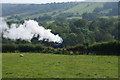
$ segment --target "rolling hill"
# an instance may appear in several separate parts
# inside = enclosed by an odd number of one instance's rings
[[[80,15],[86,12],[91,13],[93,12],[95,8],[99,8],[103,7],[105,3],[83,3],[81,4],[76,6],[65,11],[66,12],[70,12],[74,13],[72,12],[79,13]]]
[[[35,17],[42,16],[46,14],[51,16],[54,17],[61,15],[60,16],[62,15],[60,14],[67,14],[68,16],[68,13],[72,15],[72,17],[77,15],[77,16],[79,15],[80,16],[84,13],[93,13],[95,11],[100,13],[104,16],[107,16],[105,15],[109,16],[111,12],[112,17],[113,16],[117,16],[117,15],[113,13],[116,12],[112,10],[116,10],[117,12],[118,7],[118,3],[113,2],[109,3],[101,2],[91,2],[93,3],[89,2],[68,2],[66,3],[57,3],[41,4],[2,4],[2,10],[3,14],[2,16],[6,17],[10,16],[17,15],[21,17]]]

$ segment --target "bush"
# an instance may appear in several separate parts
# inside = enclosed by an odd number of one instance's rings
[[[101,42],[90,45],[89,45],[88,49],[90,53],[91,51],[93,54],[93,52],[99,55],[120,55],[118,54],[120,51],[120,42],[118,41],[111,41],[109,42]]]
[[[19,44],[18,46],[18,50],[21,52],[33,52],[34,50],[34,46],[31,44]]]
[[[50,47],[44,47],[43,45],[37,44],[3,44],[2,47],[2,51],[3,53],[8,52],[39,52],[52,53],[54,52],[54,49]]]
[[[16,51],[18,46],[14,44],[3,44],[2,47],[2,52],[15,52]]]

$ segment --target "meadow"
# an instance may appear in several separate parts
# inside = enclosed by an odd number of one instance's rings
[[[109,56],[91,55],[67,55],[53,54],[35,53],[21,53],[24,54],[24,57],[20,57],[19,54],[20,53],[3,53],[2,56],[2,62],[3,60],[2,69],[2,77],[5,78],[118,78],[118,57],[116,56]]]

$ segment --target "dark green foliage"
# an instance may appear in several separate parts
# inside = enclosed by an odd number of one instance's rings
[[[5,52],[3,53],[8,52],[34,52],[39,53],[37,52],[42,53],[47,53],[62,54],[68,54],[72,55],[76,54],[74,55],[83,54],[92,54],[90,53],[97,55],[119,55],[120,51],[120,41],[109,41],[107,42],[100,42],[92,44],[85,43],[82,45],[83,44],[78,44],[74,46],[69,47],[62,49],[63,48],[59,49],[60,48],[56,49],[51,47],[46,47],[42,45],[38,44],[29,44],[31,43],[27,44],[29,43],[23,44],[2,44],[2,52]]]
[[[2,51],[3,53],[8,52],[36,52],[36,53],[40,52],[43,53],[41,52],[48,53],[53,53],[54,51],[54,49],[50,47],[46,47],[42,45],[38,44],[34,44],[28,43],[30,44],[26,43],[24,44],[2,44]]]
[[[2,52],[15,52],[16,51],[18,46],[14,44],[2,44]]]
[[[60,48],[54,50],[54,54],[63,54],[63,49],[58,49]]]
[[[30,44],[19,44],[18,47],[18,51],[23,52],[30,52],[34,51],[34,46]]]
[[[62,13],[57,16],[55,17],[73,17],[75,15],[72,13]]]
[[[87,23],[88,22],[84,19],[79,19],[81,20],[74,21],[73,24],[78,27],[85,27]]]
[[[77,54],[75,53],[80,54],[92,54],[90,53],[97,55],[119,55],[120,51],[120,41],[111,41],[107,42],[102,42],[96,43],[89,45],[81,45],[81,44],[70,47],[67,48],[67,52],[68,50],[70,54],[70,51],[73,51],[73,54]],[[64,53],[66,53],[65,50]]]
[[[37,44],[33,47],[34,49],[33,53],[34,52],[42,52],[44,49],[45,48],[41,45]]]
[[[90,53],[96,53],[96,55],[119,55],[120,51],[120,42],[118,41],[111,41],[109,42],[103,42],[95,43],[91,45],[89,45],[88,49]]]
[[[35,18],[33,19],[39,22],[50,20],[52,19],[52,17],[46,14],[45,15],[37,17],[38,18]]]
[[[50,24],[44,23],[46,24],[42,24],[46,26],[46,28],[51,29],[53,34],[59,34],[63,39],[63,47],[67,47],[72,46],[79,44],[83,44],[86,43],[91,44],[95,42],[106,41],[116,40],[120,39],[118,37],[118,27],[120,26],[118,26],[120,22],[118,21],[116,20],[118,19],[113,18],[109,18],[107,19],[103,18],[99,18],[93,21],[88,21],[83,19],[73,20],[69,22],[65,21],[60,21],[62,22],[57,21],[57,20]],[[13,44],[11,43],[20,44],[26,44],[26,43],[30,44],[30,43],[26,41],[16,40],[14,43],[12,40],[6,39],[3,38],[3,44]],[[32,44],[40,44],[38,45],[45,44],[47,46],[52,46],[51,43],[46,42],[42,41],[38,41],[38,39],[39,38],[35,37],[31,40]],[[21,50],[24,52],[27,52],[29,49],[25,51]],[[48,49],[44,50],[45,53],[46,51]],[[30,46],[34,48],[33,46],[29,45]],[[24,47],[28,47],[26,46],[28,45],[24,46]],[[37,52],[39,52],[38,50]],[[51,52],[50,50],[49,52]]]
[[[92,21],[96,19],[98,16],[99,18],[99,14],[95,13],[83,13],[82,16],[82,18],[88,20],[88,21]]]
[[[70,53],[73,52],[73,54],[82,54],[86,53],[87,48],[86,47],[86,46],[79,44],[76,45],[71,47],[66,48],[68,49],[66,50]]]
[[[54,48],[50,47],[44,47],[43,53],[54,53]]]

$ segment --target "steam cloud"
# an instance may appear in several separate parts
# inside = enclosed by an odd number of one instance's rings
[[[14,40],[19,39],[28,41],[32,41],[30,40],[34,37],[37,37],[39,34],[38,40],[44,40],[49,42],[53,42],[62,43],[63,41],[61,37],[57,34],[58,35],[54,35],[53,32],[52,34],[50,29],[46,29],[43,27],[38,25],[38,22],[37,22],[33,20],[25,20],[23,24],[20,24],[18,27],[17,24],[12,24],[9,28],[5,21],[2,21],[2,30],[3,36],[4,38],[8,38]],[[0,25],[1,27],[1,23]]]

